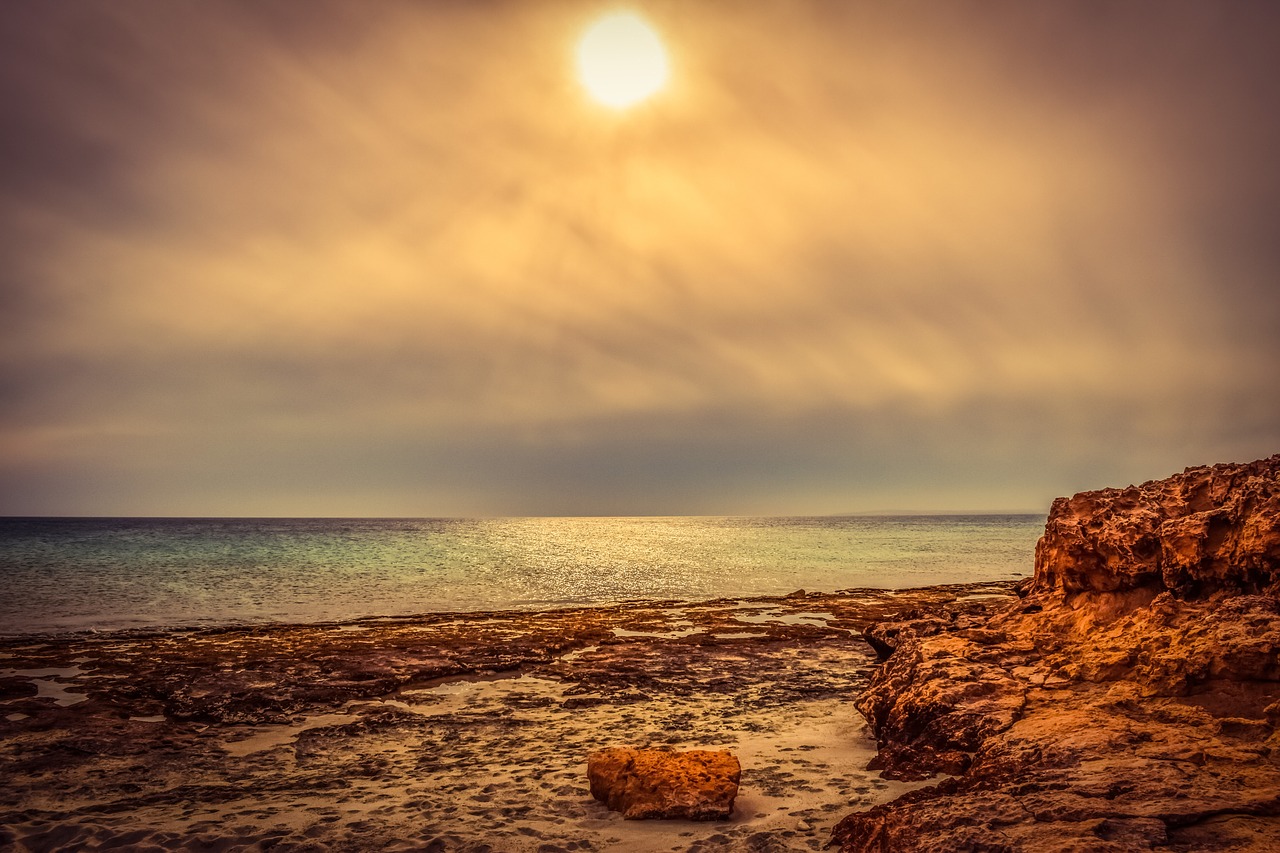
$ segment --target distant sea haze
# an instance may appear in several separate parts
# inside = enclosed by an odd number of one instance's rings
[[[686,600],[783,594],[799,589],[897,588],[1018,578],[1031,573],[1035,542],[1043,530],[1043,515],[916,515],[796,518],[711,518],[707,517],[446,519],[0,519],[0,634],[324,621],[445,611],[551,608],[636,600]]]

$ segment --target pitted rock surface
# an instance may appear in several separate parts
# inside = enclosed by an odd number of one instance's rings
[[[1215,592],[1280,593],[1280,458],[1280,454],[1251,463],[1196,467],[1171,477],[1121,489],[1102,489],[1054,501],[1044,535],[1037,545],[1033,595],[1061,595],[1068,600],[1081,593],[1146,594],[1148,600],[1167,590],[1179,598],[1199,598]]]
[[[732,753],[722,750],[692,750],[683,752],[649,749],[613,748],[593,753],[587,762],[591,795],[628,819],[659,819],[726,820],[732,814],[741,776],[740,762]]]

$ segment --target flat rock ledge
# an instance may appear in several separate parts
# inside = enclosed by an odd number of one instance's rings
[[[730,817],[738,791],[741,774],[740,762],[731,752],[696,750],[680,752],[655,749],[614,748],[596,752],[589,757],[588,772],[591,795],[628,819],[665,819],[724,820]]]
[[[942,779],[883,805],[849,815],[836,825],[832,841],[845,853],[922,851],[1280,851],[1280,469],[1279,455],[1255,463],[1194,468],[1164,480],[1056,500],[1037,550],[1034,577],[1020,589],[1021,600],[986,608],[946,606],[919,609],[866,630],[868,642],[886,659],[856,705],[872,726],[880,750],[872,766],[890,779]]]

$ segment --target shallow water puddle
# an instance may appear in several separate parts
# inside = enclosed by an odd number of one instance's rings
[[[64,668],[30,669],[22,670],[0,670],[0,677],[18,677],[30,679],[37,687],[38,691],[36,698],[51,698],[60,706],[69,706],[88,700],[88,695],[68,690],[59,680],[75,678],[85,673],[79,666]]]
[[[661,631],[637,631],[615,627],[611,629],[616,637],[641,637],[653,639],[678,639],[699,633],[704,629],[689,623],[685,623],[676,626],[673,630]]]
[[[435,714],[434,705],[426,706],[393,699],[378,699],[374,700],[352,700],[343,709],[348,709],[361,706],[365,707],[374,706],[388,706],[420,715],[429,716]]]
[[[774,623],[789,625],[816,624],[824,625],[836,616],[829,612],[812,612],[784,613],[780,611],[766,611],[754,614],[736,613],[735,617],[738,621],[761,624]]]
[[[301,723],[283,726],[272,726],[264,730],[262,729],[244,739],[223,744],[222,748],[231,755],[240,757],[264,751],[293,742],[299,734],[309,729],[343,724],[358,721],[361,717],[355,714],[338,713],[312,716],[307,718]]]
[[[585,655],[599,651],[600,646],[596,645],[591,645],[570,651],[560,656],[559,661],[563,663],[570,663]]]
[[[513,672],[479,676],[464,677],[426,688],[399,691],[400,698],[412,704],[416,699],[427,698],[432,702],[427,710],[410,709],[420,713],[435,715],[445,714],[485,702],[504,702],[514,697],[531,695],[558,699],[562,698],[566,686],[560,681]]]

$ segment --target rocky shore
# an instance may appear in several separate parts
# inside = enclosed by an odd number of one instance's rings
[[[1055,501],[1028,580],[903,591],[861,590],[707,602],[647,602],[559,611],[444,614],[338,623],[3,639],[0,653],[0,849],[248,850],[627,851],[1030,851],[1274,851],[1280,843],[1280,456],[1254,463],[1190,469],[1166,480]],[[614,748],[731,751],[740,762],[740,789],[728,820],[629,821],[590,795],[586,756]]]
[[[1280,463],[1280,455],[1259,462],[1188,469],[1185,473],[1139,486],[1083,493],[1055,501],[1037,551],[1034,576],[1020,589],[1021,599],[983,614],[949,608],[924,608],[870,628],[867,638],[887,659],[857,703],[880,743],[873,766],[892,779],[934,779],[932,784],[841,820],[832,837],[842,851],[1189,851],[1280,851]]]
[[[261,850],[602,851],[807,851],[823,849],[842,814],[884,802],[919,784],[888,780],[866,769],[875,745],[849,701],[864,690],[876,657],[861,637],[865,629],[904,609],[947,606],[976,615],[991,601],[1014,600],[1011,583],[893,592],[870,590],[750,600],[644,603],[561,611],[446,614],[316,625],[22,638],[0,643],[0,849]],[[595,751],[617,746],[731,750],[741,761],[741,789],[728,821],[629,821],[590,796],[586,758]]]

